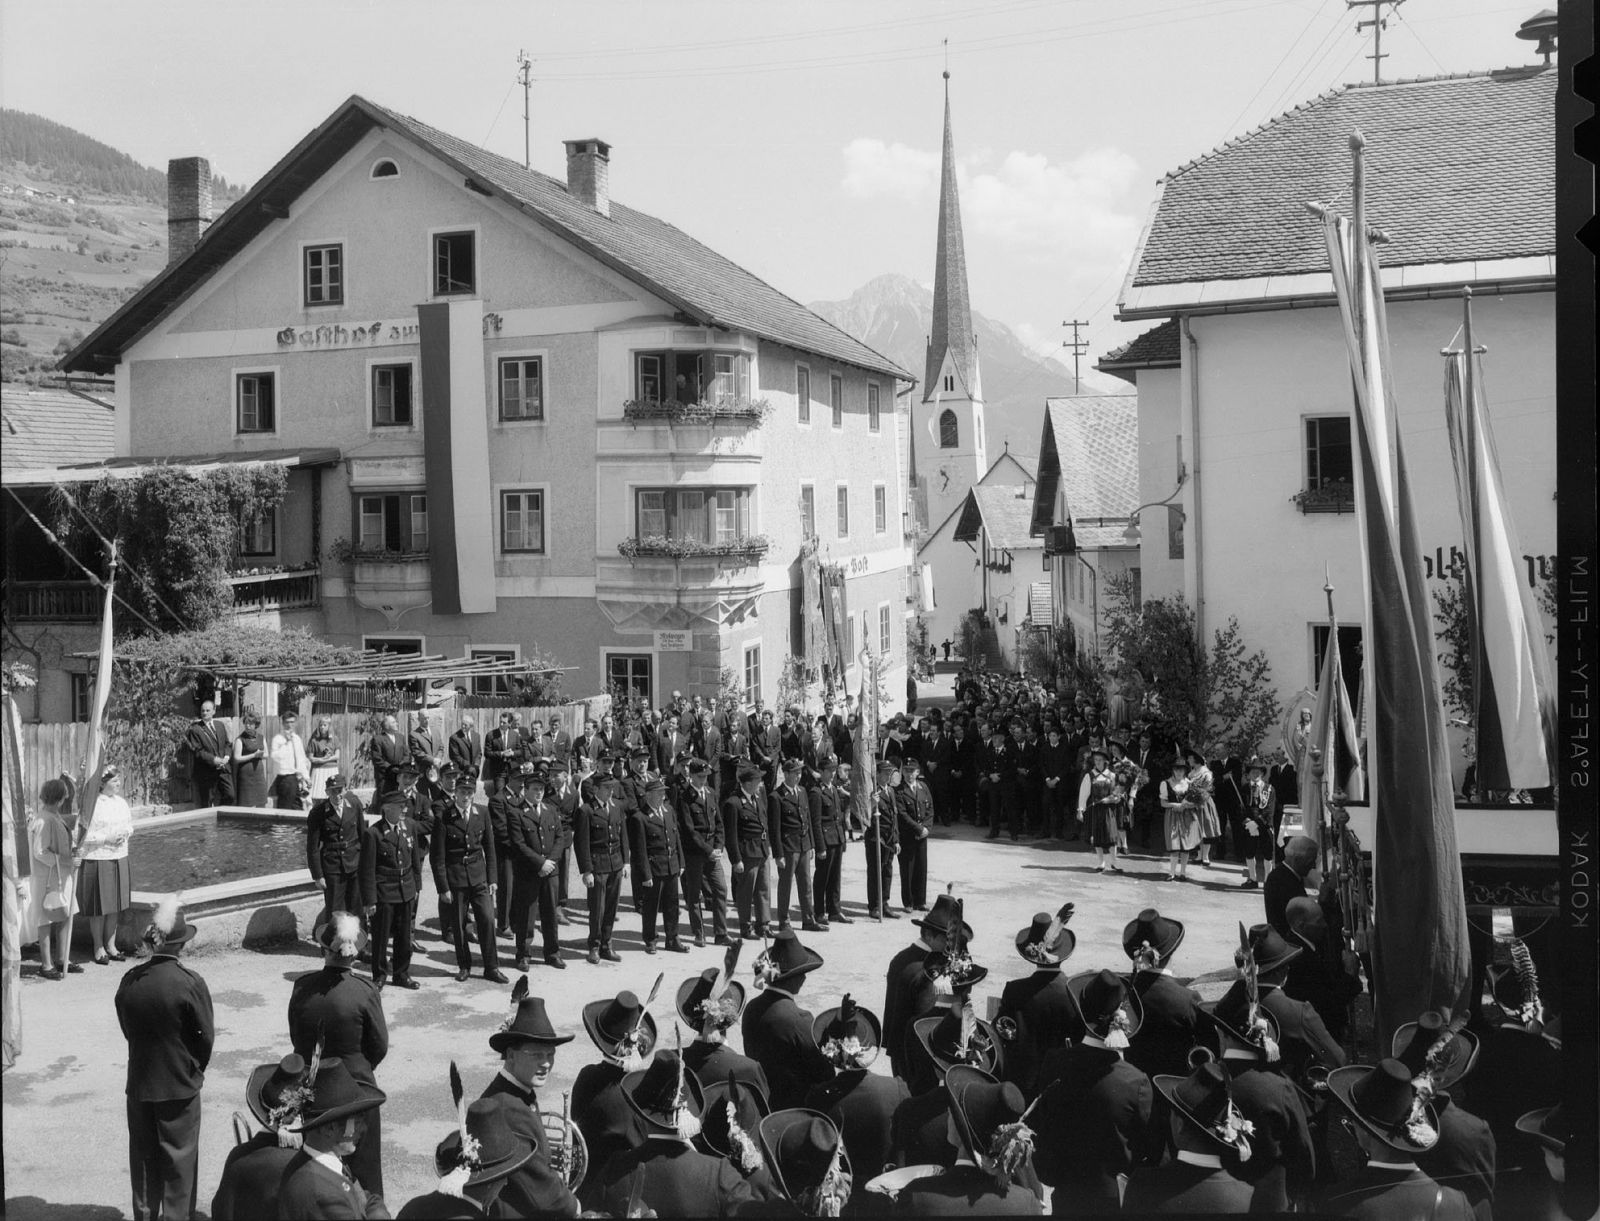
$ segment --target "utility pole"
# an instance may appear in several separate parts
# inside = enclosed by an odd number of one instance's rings
[[[1080,328],[1085,328],[1090,324],[1085,320],[1064,321],[1061,325],[1065,327],[1071,327],[1073,331],[1073,338],[1069,341],[1063,341],[1062,347],[1071,349],[1073,354],[1074,382],[1074,395],[1078,394],[1080,390],[1079,381],[1079,367],[1081,355],[1088,349],[1087,341],[1079,338]]]
[[[519,50],[518,59],[519,67],[518,78],[523,87],[524,95],[524,130],[525,144],[524,169],[531,169],[531,141],[530,96],[532,60],[525,50]]]
[[[1358,32],[1370,27],[1374,35],[1374,51],[1370,57],[1374,63],[1374,84],[1381,84],[1381,59],[1387,57],[1381,51],[1381,35],[1387,24],[1387,20],[1383,14],[1384,5],[1388,5],[1392,12],[1405,0],[1346,0],[1347,9],[1368,8],[1373,9],[1373,17],[1369,20],[1358,21],[1356,28]]]

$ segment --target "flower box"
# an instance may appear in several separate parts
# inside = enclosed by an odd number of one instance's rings
[[[728,561],[736,565],[746,565],[761,560],[770,547],[769,540],[758,534],[723,543],[712,543],[699,540],[653,536],[625,539],[618,547],[619,554],[630,560],[638,558],[709,559]]]
[[[1320,513],[1331,513],[1340,514],[1355,511],[1356,505],[1355,489],[1353,484],[1345,481],[1340,481],[1323,485],[1317,488],[1303,490],[1290,498],[1303,514]]]
[[[720,422],[743,423],[759,427],[772,412],[769,400],[729,400],[684,402],[676,400],[630,399],[623,403],[623,418],[633,422],[710,425]]]

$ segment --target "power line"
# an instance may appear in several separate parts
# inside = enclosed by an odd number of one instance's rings
[[[1358,21],[1356,27],[1358,33],[1364,29],[1371,28],[1373,32],[1373,52],[1370,57],[1374,64],[1373,84],[1381,84],[1381,59],[1388,57],[1381,49],[1382,32],[1387,28],[1387,19],[1382,12],[1386,3],[1394,13],[1405,0],[1345,0],[1346,9],[1369,8],[1374,11],[1371,19]]]
[[[1447,71],[1420,36],[1411,22],[1401,16],[1398,8],[1393,11],[1398,23],[1403,26],[1417,43],[1442,75]]]
[[[1314,10],[1308,20],[1272,69],[1262,80],[1258,87],[1225,130],[1229,138],[1270,81],[1278,72],[1315,22],[1328,0],[1323,0],[1323,4]]]
[[[141,572],[133,568],[124,561],[124,565],[132,576],[136,577],[150,595],[182,630],[189,630],[188,623],[162,597],[151,581]],[[57,492],[88,526],[102,545],[108,549],[112,548],[113,544],[99,528],[97,524],[75,500],[65,486],[57,485]]]

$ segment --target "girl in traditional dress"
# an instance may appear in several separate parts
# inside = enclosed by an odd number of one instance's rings
[[[1160,800],[1164,815],[1165,839],[1169,853],[1168,880],[1186,880],[1186,870],[1189,852],[1200,843],[1200,819],[1197,804],[1190,798],[1188,768],[1183,756],[1173,758],[1171,776],[1160,784]]]
[[[333,737],[331,717],[321,716],[316,728],[306,745],[307,757],[311,766],[310,785],[312,801],[320,800],[327,796],[325,789],[326,780],[339,772],[340,750],[337,740]]]
[[[1185,751],[1185,758],[1189,765],[1188,777],[1190,798],[1197,805],[1200,823],[1199,864],[1210,868],[1212,844],[1222,836],[1222,825],[1214,798],[1215,780],[1202,752],[1192,747]]]
[[[1109,851],[1109,866],[1113,871],[1122,872],[1116,861],[1118,838],[1117,815],[1120,802],[1116,775],[1109,766],[1109,752],[1103,747],[1096,747],[1090,751],[1090,765],[1080,785],[1078,804],[1079,818],[1083,820],[1089,841],[1095,852],[1098,872],[1104,873],[1107,866],[1106,855]]]
[[[82,973],[82,966],[70,961],[70,937],[77,905],[73,836],[76,825],[75,794],[70,781],[65,776],[45,782],[39,794],[39,808],[27,827],[32,861],[29,919],[31,926],[37,928],[41,965],[40,978],[60,981],[66,973]]]
[[[1136,781],[1138,768],[1127,756],[1125,747],[1121,741],[1114,738],[1107,744],[1111,754],[1109,765],[1116,777],[1117,786],[1113,793],[1116,800],[1117,847],[1124,852],[1128,852],[1128,834],[1131,823],[1131,809],[1132,799],[1137,790]]]

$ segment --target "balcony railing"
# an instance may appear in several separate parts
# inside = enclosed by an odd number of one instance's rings
[[[1354,512],[1356,507],[1355,489],[1352,483],[1342,480],[1337,482],[1325,483],[1318,487],[1306,489],[1290,497],[1303,514],[1324,513],[1344,514]]]
[[[734,399],[720,398],[714,401],[685,402],[676,400],[630,399],[623,403],[623,417],[631,422],[706,425],[725,422],[747,424],[758,428],[772,412],[769,400]]]
[[[250,612],[311,608],[320,606],[320,572],[314,569],[287,572],[240,574],[227,578],[232,590],[235,611]]]
[[[73,622],[94,621],[100,617],[103,607],[103,597],[98,586],[89,582],[33,582],[7,581],[4,587],[6,618],[16,622]]]
[[[708,560],[739,567],[759,562],[770,548],[770,541],[762,535],[752,535],[719,543],[690,539],[653,535],[623,540],[618,547],[618,553],[630,560],[637,558],[665,558],[677,560]]]

